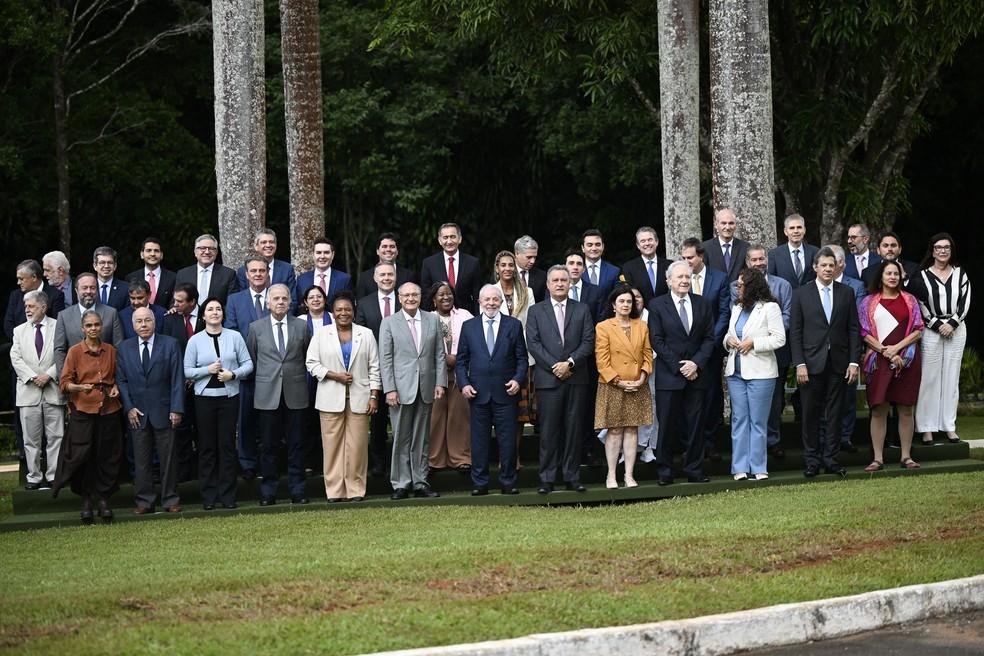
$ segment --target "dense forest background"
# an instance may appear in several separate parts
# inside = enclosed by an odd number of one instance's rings
[[[326,233],[337,242],[336,266],[350,271],[369,267],[377,233],[390,229],[401,237],[401,261],[413,266],[436,249],[436,226],[451,219],[464,225],[464,249],[491,263],[493,254],[526,232],[540,240],[542,261],[553,262],[590,225],[605,233],[609,259],[619,262],[635,254],[632,234],[639,224],[662,226],[660,139],[650,102],[658,102],[658,60],[652,3],[532,3],[548,14],[523,23],[502,22],[469,34],[433,16],[423,39],[393,40],[393,2],[322,1],[320,19],[324,112]],[[137,4],[121,29],[113,31],[130,2],[106,3],[101,15],[79,16],[77,5],[56,0],[18,0],[0,5],[0,236],[5,246],[0,264],[13,288],[15,262],[59,247],[56,104],[59,87],[71,100],[65,123],[73,272],[89,269],[93,248],[107,243],[120,251],[120,274],[139,267],[138,247],[144,235],[158,235],[165,244],[165,266],[174,269],[192,262],[192,239],[201,232],[216,232],[212,43],[206,24],[210,3],[185,0]],[[950,230],[978,286],[982,239],[976,193],[984,176],[984,125],[980,119],[984,41],[979,34],[976,2],[898,3],[787,0],[770,3],[778,222],[792,200],[808,220],[810,242],[819,241],[821,193],[829,155],[864,116],[884,72],[895,65],[903,88],[928,80],[925,96],[911,116],[905,114],[905,96],[858,150],[845,171],[841,207],[843,223],[859,220],[900,232],[906,258],[920,260],[930,233]],[[278,5],[270,0],[266,11],[267,161],[267,224],[278,231],[282,255],[290,251]],[[868,160],[904,120],[905,155],[882,189]],[[711,215],[709,167],[702,167],[702,222],[707,236]],[[706,45],[702,44],[701,76],[707,85]],[[82,25],[89,37],[73,41]]]

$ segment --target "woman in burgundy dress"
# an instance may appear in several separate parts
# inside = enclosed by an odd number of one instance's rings
[[[869,295],[864,298],[859,309],[861,335],[868,349],[864,358],[863,369],[866,375],[867,398],[871,414],[870,429],[874,458],[864,471],[873,472],[883,469],[883,451],[889,405],[895,403],[899,414],[898,429],[901,446],[901,466],[906,469],[916,469],[921,466],[910,457],[913,434],[913,407],[917,401],[921,376],[921,368],[918,344],[924,327],[917,299],[901,289],[903,271],[901,265],[894,261],[882,261],[869,289]]]

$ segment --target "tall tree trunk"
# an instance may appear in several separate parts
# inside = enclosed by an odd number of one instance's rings
[[[57,217],[59,232],[59,247],[71,259],[70,191],[70,174],[68,134],[68,110],[64,85],[64,66],[62,58],[59,54],[55,56],[53,67],[53,86],[56,178],[57,182]]]
[[[680,245],[686,238],[701,236],[699,205],[700,201],[699,178],[699,28],[697,0],[659,0],[657,4],[659,25],[661,137],[664,209],[664,235],[667,255],[679,252]]]
[[[305,270],[312,268],[313,241],[325,230],[324,198],[323,136],[318,0],[280,0],[283,78],[284,82],[286,139],[289,189],[291,257],[294,268]]]
[[[216,170],[219,234],[225,262],[234,268],[239,266],[251,250],[255,231],[265,223],[265,199],[266,187],[264,49],[264,5],[262,0],[212,0],[215,109]]]
[[[768,246],[776,243],[776,212],[773,156],[771,74],[767,0],[710,0],[710,74],[713,195],[715,208],[730,207],[739,221],[739,234],[745,238]]]

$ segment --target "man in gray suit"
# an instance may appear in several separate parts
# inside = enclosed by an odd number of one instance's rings
[[[393,443],[391,469],[392,499],[397,500],[408,498],[411,492],[418,497],[437,497],[441,495],[428,485],[428,441],[433,400],[442,398],[448,383],[443,337],[440,321],[434,313],[420,311],[421,287],[408,281],[399,288],[399,302],[403,309],[382,320],[380,328],[379,347],[380,367],[383,387],[393,426]]]
[[[117,348],[123,339],[123,331],[116,309],[97,302],[98,291],[97,278],[94,273],[87,272],[78,275],[75,281],[78,303],[70,306],[61,311],[57,318],[54,341],[56,366],[60,376],[68,349],[83,340],[81,319],[85,311],[92,309],[98,313],[102,322],[101,338],[103,342],[110,343]]]
[[[266,291],[270,315],[251,323],[246,341],[248,351],[254,364],[254,391],[253,404],[259,415],[259,426],[261,439],[260,470],[262,477],[260,506],[274,505],[279,481],[277,463],[278,449],[281,435],[286,436],[287,450],[288,486],[292,504],[308,504],[305,488],[301,427],[304,411],[309,406],[305,362],[310,338],[305,321],[289,315],[291,292],[286,284],[275,284]]]

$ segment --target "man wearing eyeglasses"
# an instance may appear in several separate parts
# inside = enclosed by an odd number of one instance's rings
[[[196,259],[196,264],[180,269],[176,275],[176,284],[186,283],[194,286],[198,292],[199,303],[211,297],[216,297],[225,307],[228,296],[236,292],[240,289],[235,273],[232,269],[217,263],[218,249],[218,240],[210,234],[204,234],[195,239],[194,255]]]

